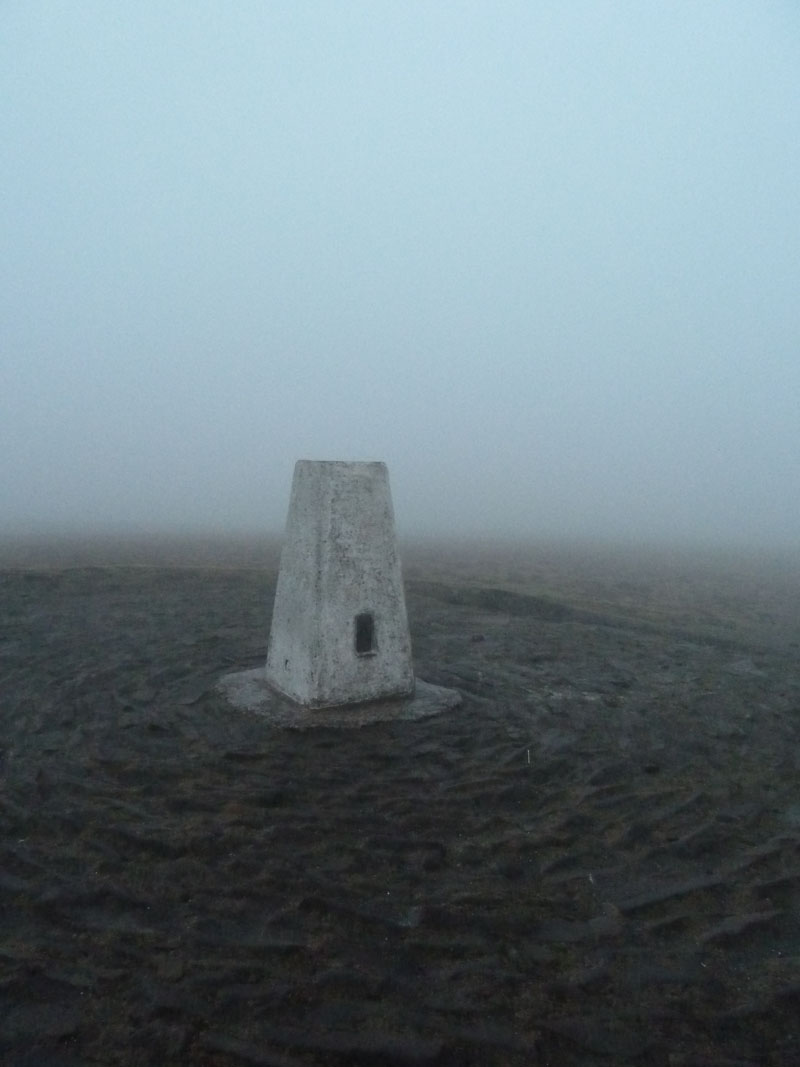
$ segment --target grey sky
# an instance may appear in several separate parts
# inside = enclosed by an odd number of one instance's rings
[[[280,529],[295,458],[384,459],[389,465],[400,530],[406,532],[665,538],[797,544],[800,487],[800,13],[789,1],[408,2],[107,0],[5,0],[0,18],[0,528]]]

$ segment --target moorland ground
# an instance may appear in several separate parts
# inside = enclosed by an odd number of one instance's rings
[[[359,728],[276,729],[228,706],[216,686],[221,674],[263,663],[277,564],[276,544],[160,541],[4,545],[0,583],[0,1057],[8,1067],[159,1064],[294,1067],[361,1064],[498,1065],[779,1065],[800,1062],[800,563],[796,559],[537,545],[416,545],[403,550],[416,673],[464,694],[460,709],[418,722],[382,722]]]

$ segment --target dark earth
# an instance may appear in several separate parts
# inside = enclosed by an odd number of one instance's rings
[[[800,559],[542,546],[411,546],[403,554],[417,675],[461,691],[462,707],[433,718],[349,728],[285,729],[230,707],[216,686],[221,674],[263,664],[277,562],[274,544],[5,544],[0,582],[0,1059],[6,1067],[75,1067],[79,1065],[329,1067],[342,1065],[743,1067],[800,1063]]]

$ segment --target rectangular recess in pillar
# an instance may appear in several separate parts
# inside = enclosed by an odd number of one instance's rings
[[[377,651],[375,645],[374,618],[371,613],[360,613],[355,618],[355,650],[358,656],[374,655]]]

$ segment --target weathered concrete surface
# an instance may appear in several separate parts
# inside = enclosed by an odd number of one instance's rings
[[[267,684],[296,704],[314,709],[412,696],[414,689],[414,674],[400,563],[396,547],[393,512],[386,464],[376,462],[300,461],[296,463],[270,633],[265,678]]]
[[[363,704],[312,708],[284,699],[269,685],[263,667],[226,675],[219,682],[220,690],[234,707],[260,715],[272,726],[306,729],[318,726],[335,727],[358,727],[381,721],[423,719],[457,707],[462,701],[460,693],[456,690],[430,684],[417,678],[414,694],[408,698],[377,701]]]

